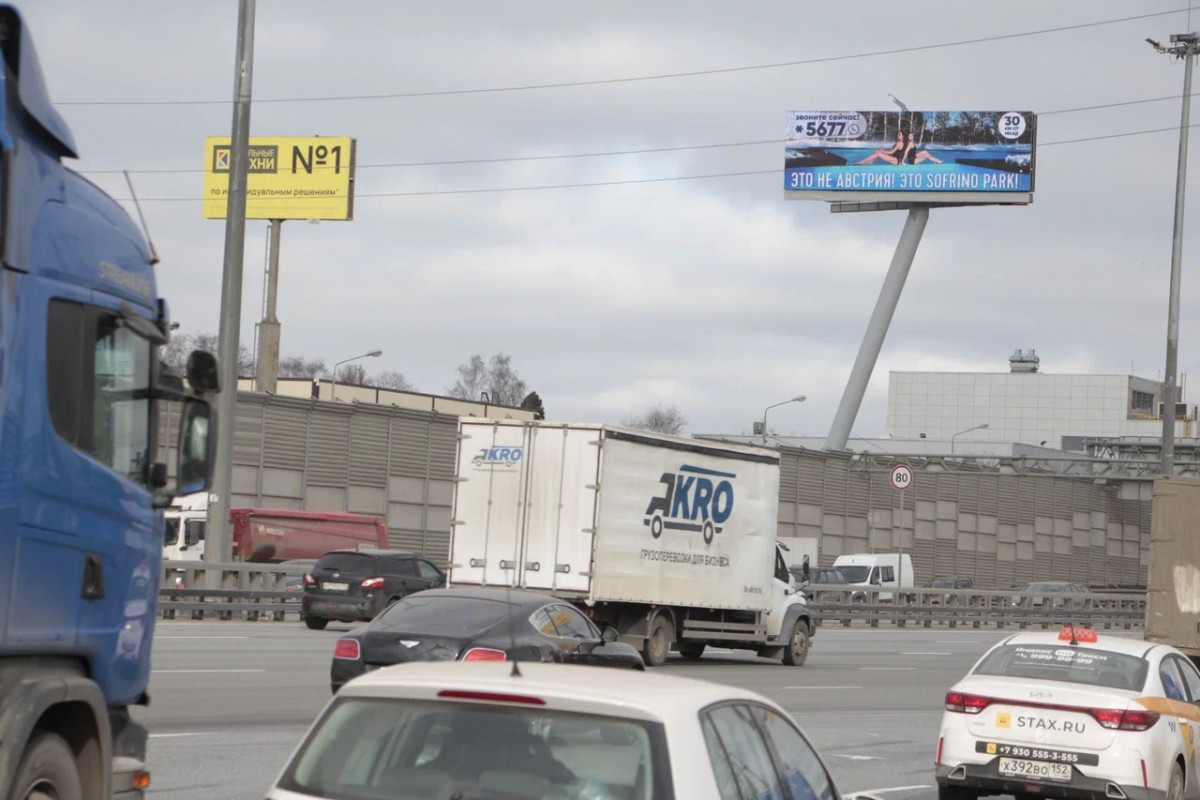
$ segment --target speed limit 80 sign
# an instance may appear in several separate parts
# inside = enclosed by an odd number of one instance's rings
[[[914,475],[912,468],[906,464],[898,464],[891,469],[890,476],[890,483],[896,490],[903,491],[907,490],[913,485]]]

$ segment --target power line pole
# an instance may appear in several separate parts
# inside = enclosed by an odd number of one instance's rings
[[[1158,52],[1184,58],[1185,66],[1177,173],[1170,281],[1166,357],[1164,374],[1161,453],[1161,475],[1174,474],[1174,443],[1176,416],[1175,411],[1177,393],[1179,313],[1184,213],[1193,58],[1198,51],[1196,33],[1171,35],[1171,47],[1164,47],[1154,40],[1146,39]]]
[[[229,516],[240,343],[240,328],[248,167],[255,10],[255,0],[240,0],[235,73],[235,91],[231,143],[231,161],[229,179],[219,336],[221,390],[218,399],[218,438],[212,488],[207,515],[205,561],[224,562],[232,557]]]

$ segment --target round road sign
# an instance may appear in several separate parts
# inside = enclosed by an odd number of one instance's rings
[[[890,481],[892,486],[899,491],[904,491],[910,488],[913,484],[914,474],[912,468],[906,464],[898,464],[891,469],[890,476]]]

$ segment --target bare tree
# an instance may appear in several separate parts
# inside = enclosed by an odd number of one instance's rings
[[[630,416],[623,421],[624,426],[667,434],[678,435],[688,422],[682,412],[676,406],[657,403],[641,415]]]
[[[181,371],[186,368],[187,358],[193,350],[201,350],[217,355],[219,351],[219,340],[217,335],[209,333],[193,334],[179,334],[171,337],[171,341],[161,350],[160,359],[169,366]],[[240,344],[239,349],[238,369],[240,377],[254,374],[255,361],[246,345]]]
[[[380,373],[371,380],[376,387],[401,391],[414,391],[415,388],[401,372],[393,370],[387,370]]]
[[[329,376],[324,359],[307,359],[302,356],[293,356],[279,360],[279,378],[315,378]]]
[[[340,367],[335,377],[338,383],[350,385],[367,385],[367,374],[365,369],[362,365],[356,364],[350,364]]]
[[[452,397],[476,401],[481,400],[483,393],[487,393],[489,402],[502,405],[518,406],[528,393],[528,387],[511,366],[511,357],[503,353],[496,353],[486,364],[480,354],[473,355],[468,362],[458,367],[459,378],[453,386],[447,389],[447,394]]]

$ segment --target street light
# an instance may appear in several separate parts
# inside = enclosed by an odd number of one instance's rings
[[[798,395],[781,402],[767,406],[764,410],[762,422],[762,428],[763,444],[767,444],[767,412],[772,408],[794,402],[800,403],[806,400],[806,395]]]
[[[339,366],[364,358],[371,357],[378,357],[382,355],[382,350],[377,349],[355,357],[338,362],[334,365],[333,372],[333,381],[331,389],[331,402],[336,401],[337,370]]]
[[[984,430],[989,428],[989,423],[983,423],[954,434],[951,437],[951,455],[954,455],[955,438],[966,433],[978,430]]]

